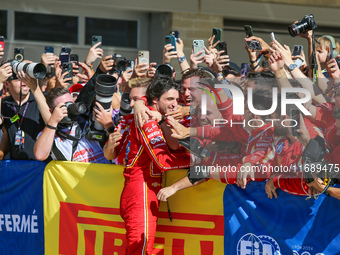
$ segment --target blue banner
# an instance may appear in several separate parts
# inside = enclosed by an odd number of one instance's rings
[[[287,255],[333,255],[340,254],[340,220],[339,216],[340,208],[340,201],[329,196],[321,195],[317,200],[313,199],[306,200],[306,197],[295,196],[285,193],[278,189],[278,198],[269,199],[265,192],[265,182],[250,182],[244,190],[234,185],[227,185],[224,194],[225,238],[224,254],[229,255],[233,254],[242,255],[276,255],[280,254]]]
[[[1,174],[0,183],[0,254],[7,255],[40,255],[44,254],[44,229],[43,206],[43,175],[46,164],[38,161],[31,161],[8,160],[0,162],[0,170]]]

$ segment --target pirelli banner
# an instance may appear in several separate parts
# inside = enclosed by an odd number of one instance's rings
[[[340,254],[340,222],[338,215],[340,208],[340,201],[323,195],[317,200],[307,200],[279,192],[279,199],[269,200],[264,193],[264,183],[249,183],[247,189],[243,190],[234,186],[229,186],[210,180],[198,186],[181,191],[169,199],[169,203],[161,203],[154,249],[154,254],[165,255],[203,254],[272,255],[285,254],[316,255]],[[125,228],[119,212],[120,194],[124,184],[122,166],[53,161],[46,166],[43,162],[23,161],[1,161],[0,166],[1,171],[0,186],[0,255],[78,254],[93,255],[105,254],[118,255],[125,253]],[[166,184],[170,185],[185,175],[185,170],[168,172]]]
[[[54,161],[47,165],[44,176],[44,208],[45,230],[45,254],[81,255],[92,255],[125,255],[125,225],[120,216],[120,195],[124,184],[123,167],[112,165],[80,163]],[[161,203],[154,253],[159,254],[172,254],[176,255],[187,254],[221,254],[224,240],[223,213],[222,199],[225,185],[214,181],[209,181],[198,187],[191,190],[180,191],[177,195],[169,199],[169,206],[172,222],[170,222],[167,203]],[[167,184],[171,184],[184,176],[186,171],[167,172]]]

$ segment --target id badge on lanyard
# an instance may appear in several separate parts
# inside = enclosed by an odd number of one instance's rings
[[[18,115],[17,113],[11,120],[12,122],[13,123],[17,121],[18,121],[18,129],[15,135],[15,140],[14,145],[18,146],[21,148],[19,149],[24,149],[25,137],[25,133],[21,128],[23,120],[23,118],[25,114],[29,103],[27,103],[22,116],[21,121]],[[16,110],[14,106],[15,112]]]
[[[23,149],[24,147],[25,138],[25,134],[24,131],[20,130],[20,128],[19,128],[15,135],[15,141],[14,145],[22,147],[20,148]]]

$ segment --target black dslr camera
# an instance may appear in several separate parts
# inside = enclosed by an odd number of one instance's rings
[[[64,117],[59,123],[66,126],[70,125],[74,122],[78,120],[78,116],[86,113],[86,106],[84,103],[78,102],[79,103],[66,102],[65,104],[65,108],[66,106],[68,112],[68,116]]]
[[[123,72],[126,71],[126,70],[128,66],[128,60],[127,62],[126,58],[119,54],[113,54],[112,56],[112,60],[116,61],[115,62],[115,67],[119,72]]]
[[[289,34],[293,37],[297,36],[298,35],[303,32],[310,31],[308,30],[313,30],[317,28],[317,26],[315,22],[314,17],[311,13],[310,15],[307,15],[296,23],[289,26],[288,28]]]
[[[174,69],[170,64],[166,63],[165,64],[157,65],[156,68],[155,74],[156,76],[163,75],[168,77],[172,77],[173,73],[174,73]]]

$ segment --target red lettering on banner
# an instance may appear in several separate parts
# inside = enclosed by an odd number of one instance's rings
[[[124,222],[100,219],[99,215],[120,215],[120,210],[117,208],[110,208],[90,206],[79,204],[60,202],[59,244],[59,253],[65,255],[71,255],[78,254],[78,244],[80,232],[78,228],[78,224],[95,226],[99,226],[98,230],[84,230],[82,238],[84,239],[86,252],[85,255],[94,255],[96,242],[98,242],[97,231],[103,232],[103,255],[115,254],[120,255],[125,254],[125,234],[110,232],[100,230],[100,227],[112,227],[121,229],[125,229]],[[213,227],[209,228],[199,227],[179,226],[173,222],[165,225],[158,224],[157,228],[157,232],[161,232],[202,235],[203,236],[224,236],[224,231],[223,216],[217,215],[192,214],[188,213],[178,213],[172,212],[172,218],[178,220],[184,220],[213,223]],[[172,239],[172,255],[184,255],[185,239]],[[201,255],[209,254],[213,254],[214,241],[200,240]],[[98,218],[94,217],[79,216],[79,212],[91,212],[98,215]],[[165,244],[165,238],[155,237],[155,243],[160,244]],[[164,255],[164,250],[158,248],[154,250],[153,254]],[[168,219],[168,212],[159,212],[159,218],[163,218]]]
[[[103,255],[110,255],[115,254],[120,255],[124,255],[126,251],[125,248],[126,245],[125,240],[125,234],[116,233],[110,232],[104,232],[103,252]],[[122,241],[122,245],[115,245],[115,240],[120,240]]]
[[[184,255],[184,246],[185,240],[181,239],[173,239],[172,250],[172,255]]]
[[[165,238],[157,237],[155,237],[155,239],[154,243],[157,244],[165,244]],[[155,254],[160,255],[164,255],[164,249],[154,248],[152,253]]]
[[[201,255],[209,255],[213,254],[213,241],[200,241],[201,253]]]
[[[124,222],[120,222],[104,220],[100,219],[92,218],[78,217],[79,211],[88,211],[103,214],[116,215],[120,215],[120,212],[118,208],[110,208],[89,206],[80,204],[75,204],[60,202],[60,212],[59,235],[59,253],[66,255],[72,255],[77,254],[78,246],[78,229],[77,224],[85,224],[94,225],[115,227],[124,229],[125,227]],[[85,235],[85,247],[87,247],[87,242],[92,241],[87,239]],[[125,243],[125,234],[124,239],[120,239]],[[104,243],[108,245],[108,242]],[[95,240],[93,244],[95,244]]]
[[[96,235],[96,231],[90,230],[85,230],[84,232],[84,236],[86,241],[85,244],[86,244],[85,249],[85,255],[95,255],[95,247]]]
[[[157,231],[166,232],[180,233],[191,234],[216,235],[224,236],[224,225],[220,223],[223,222],[223,216],[213,215],[196,214],[184,213],[179,213],[171,212],[172,218],[175,219],[195,221],[206,222],[213,222],[215,227],[211,229],[205,228],[193,227],[189,227],[170,225],[157,225]],[[168,212],[159,212],[158,218],[168,218]]]

